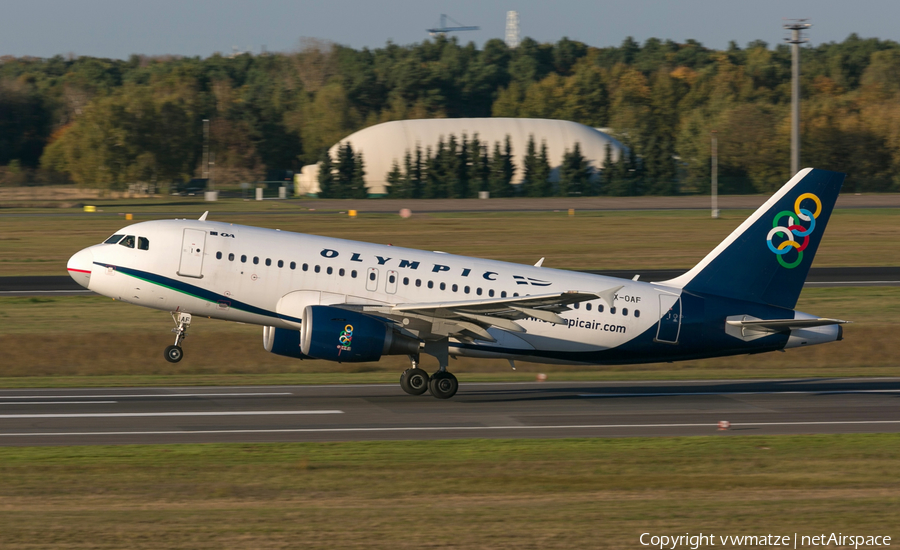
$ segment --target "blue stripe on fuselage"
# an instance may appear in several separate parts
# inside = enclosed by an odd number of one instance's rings
[[[188,283],[148,272],[117,265],[93,262],[97,265],[108,268],[112,268],[121,273],[200,299],[215,303],[228,302],[230,308],[253,314],[301,323],[301,319],[281,314],[257,307]]]

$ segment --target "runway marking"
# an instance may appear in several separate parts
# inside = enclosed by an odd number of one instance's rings
[[[278,411],[210,411],[158,412],[136,413],[61,413],[39,414],[8,414],[0,415],[0,419],[48,418],[108,418],[131,417],[180,417],[203,416],[258,416],[281,415],[314,415],[343,414],[342,410],[308,410],[286,411],[276,410]]]
[[[818,281],[812,282],[808,281],[804,283],[805,286],[826,285],[860,285],[858,286],[870,285],[887,284],[891,285],[900,284],[900,280],[861,280],[857,281]]]
[[[677,424],[618,424],[596,425],[516,426],[435,426],[413,427],[351,428],[314,428],[260,429],[157,431],[77,432],[39,432],[17,433],[0,433],[0,437],[33,436],[101,436],[105,435],[128,436],[153,435],[204,435],[227,434],[264,434],[287,433],[353,433],[436,431],[469,431],[553,429],[557,430],[580,429],[662,428],[704,427],[709,428],[718,428],[718,423],[679,423]],[[875,425],[900,424],[900,420],[876,420],[874,421],[835,421],[759,422],[732,423],[730,427],[757,426],[798,426],[821,425],[861,425],[868,424]]]
[[[205,393],[183,394],[120,394],[116,395],[112,394],[98,395],[46,395],[36,396],[32,395],[20,396],[16,396],[0,395],[0,404],[5,399],[66,399],[83,398],[87,399],[94,398],[138,398],[163,397],[167,398],[174,397],[242,397],[247,396],[251,397],[266,396],[284,396],[295,395],[290,392],[259,392],[255,393],[248,392],[244,393]]]
[[[5,402],[7,403],[0,402],[0,405],[49,405],[72,404],[114,404],[119,402],[117,401],[33,401],[29,402]]]
[[[667,396],[706,396],[755,395],[802,394],[889,394],[900,393],[900,389],[886,389],[884,390],[875,389],[871,390],[825,390],[817,391],[813,390],[757,391],[736,391],[730,392],[726,391],[716,392],[657,392],[635,393],[587,393],[577,395],[580,397],[644,397]]]

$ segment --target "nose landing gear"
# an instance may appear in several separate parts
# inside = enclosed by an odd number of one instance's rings
[[[176,336],[174,345],[168,346],[165,350],[165,359],[171,363],[178,363],[183,357],[183,351],[179,344],[187,337],[187,330],[191,323],[192,315],[187,313],[180,313],[172,312],[171,314],[177,326],[172,331]]]

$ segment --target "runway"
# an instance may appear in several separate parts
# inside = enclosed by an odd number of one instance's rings
[[[873,286],[900,286],[900,267],[840,267],[838,268],[812,268],[805,284],[805,288],[854,286],[858,287]],[[0,297],[74,296],[81,295],[95,295],[90,291],[85,289],[67,275],[58,276],[34,276],[0,277]],[[629,279],[638,273],[643,281],[662,281],[676,277],[686,272],[686,270],[663,269],[659,270],[637,270],[588,270],[584,272]]]
[[[750,435],[900,432],[900,378],[780,380],[758,381],[466,383],[463,375],[459,393],[452,400],[440,401],[428,395],[408,396],[396,385],[351,385],[305,386],[0,390],[0,445],[161,444],[215,442],[286,442],[487,438],[650,437],[701,435]],[[730,421],[730,430],[718,431],[718,421]]]

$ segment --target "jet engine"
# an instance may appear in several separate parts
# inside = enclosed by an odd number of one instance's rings
[[[271,353],[284,356],[302,359],[308,359],[309,357],[303,354],[300,347],[300,331],[288,329],[265,326],[263,328],[263,336],[264,348]]]
[[[385,321],[369,315],[329,306],[307,306],[303,311],[300,335],[300,350],[302,354],[314,358],[339,362],[361,362],[378,361],[382,355],[414,355],[419,353],[419,340],[402,334]]]

